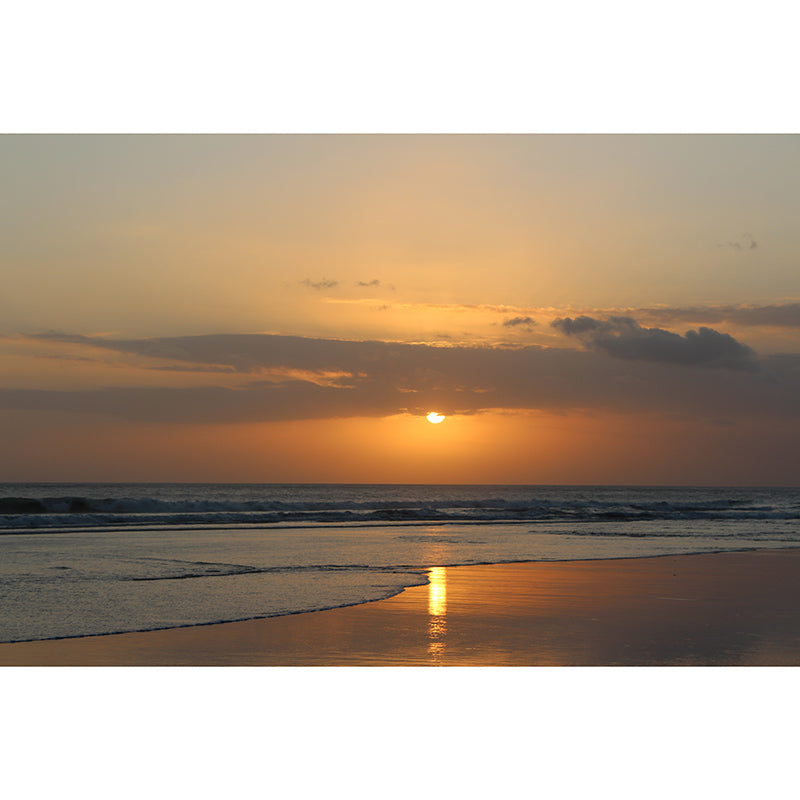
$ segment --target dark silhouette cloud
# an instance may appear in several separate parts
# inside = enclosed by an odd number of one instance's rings
[[[333,288],[339,285],[339,281],[324,279],[315,282],[308,278],[307,278],[300,282],[304,286],[317,290],[321,290]]]
[[[385,283],[378,279],[373,279],[369,281],[357,281],[355,284],[356,286],[368,288],[375,288],[379,287],[383,289],[387,289],[390,291],[395,291],[396,287],[392,284]]]
[[[516,327],[521,326],[530,327],[536,324],[534,320],[529,316],[522,317],[521,315],[516,317],[510,318],[503,321],[502,325],[508,327]]]
[[[399,413],[426,414],[432,407],[446,414],[471,414],[490,409],[597,410],[616,412],[652,412],[717,420],[747,415],[800,417],[800,355],[762,357],[760,370],[730,369],[685,369],[684,363],[704,364],[734,359],[742,354],[714,331],[689,337],[638,332],[618,342],[619,348],[632,348],[636,355],[610,359],[592,349],[438,346],[370,341],[346,341],[270,335],[213,335],[131,340],[118,340],[45,333],[37,339],[85,345],[92,348],[162,360],[165,365],[213,367],[252,375],[253,381],[241,387],[158,388],[142,387],[64,391],[0,389],[0,407],[99,413],[134,420],[162,422],[242,422],[385,415]],[[336,381],[259,379],[260,370],[285,370],[337,375]],[[560,327],[597,335],[605,323],[587,317],[560,321]],[[652,359],[653,351],[661,346],[669,357]],[[624,323],[622,333],[637,326]]]
[[[567,335],[577,337],[588,347],[601,350],[616,358],[670,363],[683,365],[752,370],[757,368],[757,358],[752,350],[727,334],[705,327],[689,331],[684,336],[658,328],[644,328],[631,317],[612,317],[602,320],[586,316],[575,318],[558,318],[551,323],[553,327]]]
[[[750,233],[745,233],[736,240],[718,244],[717,247],[728,247],[740,252],[744,252],[758,248],[758,244]]]

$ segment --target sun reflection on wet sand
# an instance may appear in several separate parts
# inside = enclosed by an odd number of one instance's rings
[[[428,652],[436,664],[440,662],[446,651],[446,637],[447,627],[446,618],[447,598],[446,569],[441,567],[433,567],[429,572],[428,611],[429,615],[428,628]]]
[[[427,585],[414,586],[386,600],[304,614],[196,627],[61,640],[0,644],[0,665],[121,665],[430,666],[784,665],[800,665],[800,619],[794,610],[800,607],[800,549],[578,562],[545,562],[429,569]]]

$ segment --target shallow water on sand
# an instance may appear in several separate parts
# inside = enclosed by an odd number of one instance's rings
[[[262,620],[112,636],[0,645],[0,664],[379,666],[689,665],[800,665],[800,621],[794,611],[800,602],[800,550],[765,551],[609,561],[538,563],[431,569],[429,583],[378,603]]]

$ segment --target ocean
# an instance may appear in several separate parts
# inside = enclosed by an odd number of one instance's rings
[[[427,583],[426,570],[435,567],[528,561],[621,558],[800,546],[800,488],[722,488],[376,485],[138,484],[0,483],[0,642],[10,642],[168,628],[283,615],[364,603],[395,595],[407,587]]]

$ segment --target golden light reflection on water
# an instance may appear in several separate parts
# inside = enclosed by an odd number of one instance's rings
[[[429,618],[428,625],[428,653],[436,663],[443,657],[446,647],[446,610],[447,604],[446,569],[441,567],[434,567],[428,572],[429,584],[428,607]]]

